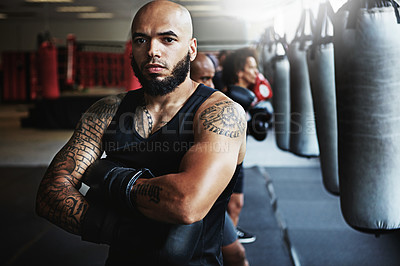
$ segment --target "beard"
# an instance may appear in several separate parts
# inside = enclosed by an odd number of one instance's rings
[[[147,79],[142,73],[132,55],[131,58],[131,65],[134,72],[139,81],[143,87],[144,91],[149,95],[154,96],[162,96],[174,91],[178,86],[184,82],[188,74],[190,66],[190,55],[188,51],[188,54],[179,61],[173,68],[171,76],[166,77],[162,80],[157,80],[158,74],[150,74],[150,79]],[[143,64],[143,66],[153,60],[151,57],[148,61]]]

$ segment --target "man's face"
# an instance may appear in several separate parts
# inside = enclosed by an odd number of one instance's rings
[[[247,57],[246,60],[246,62],[243,70],[241,71],[240,75],[243,80],[250,85],[251,84],[255,84],[258,73],[257,63],[255,58],[253,57]]]
[[[173,90],[178,86],[188,77],[189,61],[194,59],[196,51],[196,42],[187,31],[187,26],[182,21],[181,14],[175,10],[155,8],[149,8],[136,17],[132,26],[132,66],[139,80],[144,87],[151,86],[149,93],[156,95],[164,95]],[[167,87],[161,91],[157,91],[165,86]]]
[[[190,57],[189,53],[185,57],[180,60],[173,68],[171,75],[162,79],[157,79],[158,75],[156,74],[150,74],[150,79],[147,79],[142,73],[138,66],[133,57],[132,56],[131,65],[133,70],[140,83],[141,83],[147,94],[154,96],[162,96],[174,91],[176,87],[180,85],[186,78],[189,71],[190,65]]]
[[[192,70],[191,74],[191,78],[195,81],[203,84],[209,87],[214,88],[214,86],[212,78],[213,78],[215,74],[215,70],[214,66],[212,62],[209,58],[205,57],[203,57],[204,59],[200,62],[193,62],[193,64],[198,64]]]

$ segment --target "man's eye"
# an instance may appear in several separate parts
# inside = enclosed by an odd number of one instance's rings
[[[134,43],[138,44],[142,44],[146,42],[147,41],[143,38],[136,38],[134,41]]]
[[[175,41],[176,40],[170,37],[166,37],[164,40],[169,43],[171,43]]]

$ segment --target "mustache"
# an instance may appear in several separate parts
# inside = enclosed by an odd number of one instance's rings
[[[164,68],[167,68],[168,70],[168,64],[165,62],[154,57],[153,57],[151,58],[150,58],[141,64],[141,69],[143,69],[148,65],[158,65]]]
[[[150,57],[140,65],[140,68],[143,69],[149,64],[156,64],[161,66],[162,67],[169,69],[169,67],[167,63],[154,57]],[[132,52],[129,56],[131,63],[131,65],[133,68],[135,64],[138,68],[138,65],[132,54]]]

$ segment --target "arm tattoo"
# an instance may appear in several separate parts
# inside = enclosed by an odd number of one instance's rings
[[[88,166],[96,160],[101,154],[101,138],[117,109],[121,100],[122,96],[110,96],[97,102],[83,115],[76,128],[73,135],[66,145],[60,150],[51,163],[40,185],[37,196],[36,208],[39,215],[40,215],[69,232],[76,234],[80,234],[80,223],[88,208],[88,204],[82,195],[78,191],[81,184],[81,178]]]
[[[156,204],[160,202],[160,193],[162,190],[162,188],[156,185],[142,184],[138,184],[134,186],[132,192],[134,201],[136,201],[138,196],[143,196],[148,198],[149,200],[150,201],[156,203]]]
[[[204,129],[217,134],[225,136],[231,138],[237,138],[245,132],[246,124],[244,118],[239,111],[236,105],[230,101],[225,101],[223,102],[219,102],[203,111],[200,115],[200,120],[203,120]]]

